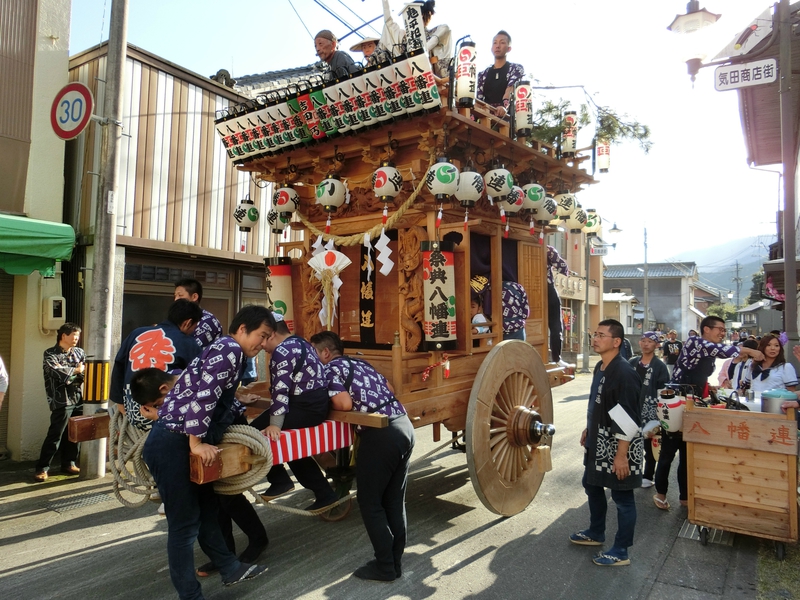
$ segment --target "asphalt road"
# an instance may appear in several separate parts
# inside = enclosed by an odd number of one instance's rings
[[[472,488],[464,453],[448,449],[416,465],[409,479],[407,502],[409,537],[401,579],[391,583],[365,582],[351,577],[352,571],[371,558],[371,548],[355,504],[352,514],[341,522],[332,523],[258,507],[271,539],[262,561],[269,565],[268,573],[254,581],[225,589],[217,576],[204,580],[203,589],[207,599],[318,598],[344,599],[419,598],[579,598],[610,599],[667,597],[662,574],[674,570],[674,577],[690,576],[675,558],[676,535],[686,515],[685,509],[657,510],[652,503],[653,489],[637,491],[638,520],[631,567],[601,568],[590,563],[595,548],[573,546],[567,535],[588,526],[588,509],[581,485],[582,449],[577,442],[584,425],[590,377],[584,374],[569,384],[553,389],[556,434],[552,451],[553,471],[547,474],[536,498],[525,511],[511,518],[498,517],[483,507]],[[157,600],[175,597],[166,565],[166,519],[157,516],[154,503],[137,509],[123,508],[109,493],[109,479],[89,481],[53,478],[45,484],[33,484],[31,464],[1,463],[0,468],[0,596],[5,600],[58,598],[75,600],[123,598]],[[417,430],[416,457],[434,447],[430,427]],[[612,540],[617,525],[614,505],[610,501],[607,539]],[[309,491],[296,492],[290,503],[301,507],[310,501]],[[709,547],[708,560],[727,561],[726,554]],[[668,496],[674,508],[678,506],[677,486],[674,479]],[[197,565],[206,560],[199,548],[195,551]],[[245,538],[239,533],[236,541],[243,547]]]

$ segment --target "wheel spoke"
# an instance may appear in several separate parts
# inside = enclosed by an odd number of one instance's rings
[[[495,400],[492,406],[492,412],[494,416],[497,412],[498,413],[502,414],[504,418],[508,419],[509,412],[504,405],[501,395],[501,393],[499,390],[495,397]]]

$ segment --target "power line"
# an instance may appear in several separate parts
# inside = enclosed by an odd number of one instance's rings
[[[348,6],[341,0],[338,0],[338,2],[362,21],[366,25],[367,25],[380,36],[382,34],[376,28],[371,25],[371,21],[367,22],[359,15]]]
[[[292,2],[292,0],[288,0],[289,3],[291,7],[297,16],[303,26],[311,38],[314,39],[312,34],[311,33],[300,15],[294,6]]]

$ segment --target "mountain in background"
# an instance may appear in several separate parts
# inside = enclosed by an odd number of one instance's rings
[[[684,251],[668,259],[676,262],[683,261],[692,261],[697,264],[700,283],[725,291],[730,289],[734,294],[733,302],[736,303],[736,264],[738,260],[740,284],[739,299],[740,305],[746,305],[752,284],[752,275],[762,269],[764,263],[768,258],[768,246],[776,241],[776,235],[762,235],[728,241],[713,247]]]

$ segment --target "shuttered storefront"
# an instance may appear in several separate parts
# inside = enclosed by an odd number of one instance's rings
[[[0,270],[0,353],[7,370],[10,371],[11,337],[13,290],[14,277]],[[0,412],[0,453],[4,452],[7,447],[8,431],[8,411],[10,396],[13,392],[13,382],[11,382]]]

